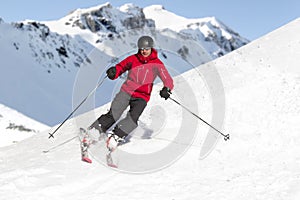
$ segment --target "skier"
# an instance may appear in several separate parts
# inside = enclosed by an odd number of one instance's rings
[[[123,83],[119,92],[112,101],[110,109],[107,113],[102,115],[93,123],[89,127],[89,129],[95,128],[101,133],[106,132],[115,122],[119,120],[122,114],[129,105],[129,110],[125,118],[119,121],[114,128],[108,135],[108,138],[106,142],[107,148],[112,151],[121,143],[125,141],[126,136],[138,126],[138,120],[146,106],[149,100],[153,85],[153,83],[157,76],[162,80],[164,86],[160,91],[160,96],[166,100],[168,99],[173,88],[173,80],[166,69],[164,65],[157,55],[157,51],[153,48],[154,42],[150,36],[143,36],[138,39],[137,45],[138,47],[138,52],[126,58],[122,61],[114,66],[109,68],[106,72],[108,79],[115,80],[122,74],[128,70],[127,80]]]

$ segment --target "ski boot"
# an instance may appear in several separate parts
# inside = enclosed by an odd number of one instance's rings
[[[99,135],[98,138],[99,136],[98,140],[101,140],[105,138],[105,132],[101,127],[101,126],[98,121],[97,119],[95,122],[90,125],[87,129],[89,130],[96,129],[94,130],[98,131]]]
[[[120,137],[112,132],[109,132],[107,135],[108,137],[106,141],[106,146],[109,150],[109,151],[113,152],[118,146],[124,143],[125,143],[125,139]]]

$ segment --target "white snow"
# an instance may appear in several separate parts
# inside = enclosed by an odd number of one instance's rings
[[[37,134],[15,145],[1,148],[0,155],[0,199],[21,200],[49,199],[53,200],[110,199],[146,199],[177,199],[219,199],[230,200],[251,199],[294,200],[300,198],[300,141],[299,136],[300,92],[299,47],[300,18],[269,34],[225,56],[199,67],[197,71],[191,70],[175,78],[174,99],[178,98],[199,115],[210,122],[214,122],[214,112],[223,105],[225,117],[215,125],[222,131],[231,135],[231,139],[226,142],[219,137],[219,142],[207,144],[205,138],[217,135],[204,124],[172,102],[163,100],[156,94],[162,85],[156,85],[147,109],[141,119],[142,125],[133,136],[131,142],[119,148],[124,151],[140,148],[142,156],[150,156],[144,152],[156,152],[168,145],[174,145],[174,151],[181,150],[167,165],[160,165],[166,158],[163,151],[147,163],[135,163],[120,156],[120,167],[127,170],[137,165],[145,167],[151,164],[158,168],[150,168],[151,173],[124,173],[106,167],[100,163],[87,164],[80,161],[79,143],[76,134],[77,126],[86,126],[107,109],[109,104],[68,121],[60,130],[54,139],[48,139],[48,131]],[[194,132],[186,131],[181,137],[179,129],[187,118],[191,125],[196,125]],[[153,131],[151,139],[139,139],[141,134],[148,128]],[[216,88],[215,81],[221,81],[223,88]],[[210,79],[217,71],[220,80]],[[224,95],[224,102],[217,101]],[[192,103],[193,98],[197,100],[196,105]],[[200,152],[211,152],[204,156]],[[46,154],[41,151],[51,149]]]
[[[154,5],[146,7],[144,10],[143,10],[146,16],[147,17],[151,16],[151,18],[155,20],[156,23],[155,24],[157,28],[163,29],[167,27],[171,29],[178,29],[175,31],[179,31],[186,26],[187,22],[188,21],[192,22],[194,21],[193,19],[187,20],[186,18],[177,15],[164,9],[163,6],[159,5]]]
[[[232,38],[232,35],[225,30],[229,28],[227,27],[216,19],[215,17],[211,17],[190,19],[180,16],[177,15],[164,9],[163,6],[159,5],[153,5],[144,8],[144,12],[147,18],[149,18],[155,20],[155,24],[158,29],[165,29],[167,28],[173,30],[177,32],[181,32],[186,29],[194,29],[192,30],[199,29],[203,35],[207,37],[209,34],[213,34],[215,32],[215,28],[222,28],[220,34],[218,34],[228,39]]]
[[[48,129],[49,127],[45,125],[35,121],[12,109],[0,104],[0,139],[1,137],[0,143],[0,147],[12,145],[13,144],[23,140]]]

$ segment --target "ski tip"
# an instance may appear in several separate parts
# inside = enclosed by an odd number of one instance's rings
[[[118,166],[114,164],[107,164],[108,166],[114,168],[118,168]]]
[[[92,163],[92,160],[90,158],[84,157],[83,156],[82,161],[89,163]]]

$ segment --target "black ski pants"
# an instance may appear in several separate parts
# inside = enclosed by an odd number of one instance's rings
[[[125,118],[124,118],[117,123],[113,130],[114,134],[118,135],[120,137],[125,137],[131,132],[138,126],[138,120],[145,108],[147,104],[147,103],[144,99],[140,98],[134,98],[132,97],[128,94],[122,91],[120,91],[115,97],[112,102],[111,105],[110,110],[105,114],[101,115],[98,119],[98,121],[101,126],[102,130],[106,132],[107,130],[119,120],[121,116],[128,106],[129,106],[129,110]]]

